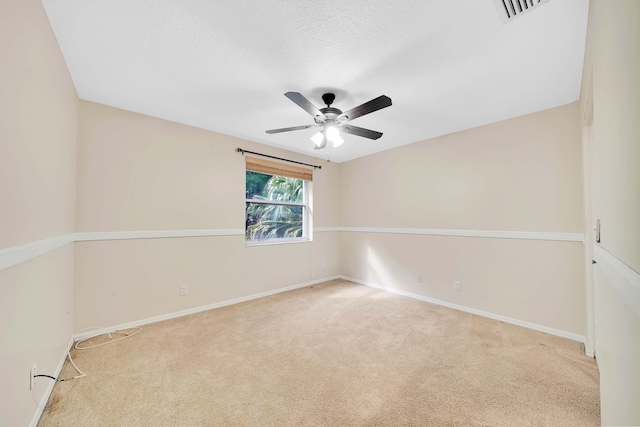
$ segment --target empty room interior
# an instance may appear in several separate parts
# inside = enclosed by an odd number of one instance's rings
[[[640,420],[640,0],[515,0],[295,3],[276,0],[261,2],[42,0],[0,0],[0,360],[2,367],[0,425],[638,425]]]

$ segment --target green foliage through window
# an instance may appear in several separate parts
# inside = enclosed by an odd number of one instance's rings
[[[300,179],[289,178],[281,176],[269,175],[246,171],[246,240],[258,240],[305,237],[304,227],[306,210],[304,192],[304,181]]]

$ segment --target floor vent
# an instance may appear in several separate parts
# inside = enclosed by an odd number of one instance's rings
[[[503,23],[511,22],[516,18],[548,2],[550,0],[494,0],[500,16]]]

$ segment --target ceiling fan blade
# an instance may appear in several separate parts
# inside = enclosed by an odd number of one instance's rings
[[[384,95],[382,95],[361,105],[353,108],[339,115],[337,118],[338,121],[342,120],[349,121],[370,113],[392,105],[392,99]]]
[[[379,132],[371,130],[350,125],[345,125],[341,127],[340,126],[340,130],[347,133],[367,138],[375,140],[379,139],[383,134]]]
[[[321,113],[319,109],[314,106],[310,101],[301,94],[297,92],[288,92],[284,95],[306,111],[313,117],[319,116],[323,119],[327,118]]]
[[[291,131],[307,129],[307,128],[318,127],[317,125],[301,125],[303,126],[299,126],[284,128],[268,130],[265,132],[268,134],[272,134]]]

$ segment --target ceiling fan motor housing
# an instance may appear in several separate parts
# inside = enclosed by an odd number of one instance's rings
[[[320,124],[322,123],[333,122],[343,112],[339,109],[331,107],[331,105],[335,99],[335,94],[331,93],[326,93],[321,96],[323,101],[328,107],[318,109],[326,118],[322,118],[316,117],[316,123]]]
[[[339,109],[331,107],[325,107],[318,110],[325,115],[327,119],[334,119],[342,113],[343,112]]]

